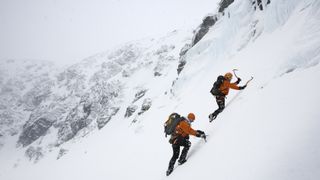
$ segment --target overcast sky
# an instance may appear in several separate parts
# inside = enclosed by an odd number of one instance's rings
[[[70,64],[81,60],[91,55],[104,51],[117,45],[128,41],[161,34],[163,35],[173,30],[189,27],[197,26],[205,15],[216,10],[218,0],[0,0],[0,59],[35,59],[55,61],[61,64]]]

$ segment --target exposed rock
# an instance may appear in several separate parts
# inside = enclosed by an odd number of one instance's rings
[[[220,4],[219,2],[219,6],[220,6],[218,11],[221,13],[224,12],[224,11],[228,6],[234,2],[234,0],[221,0]]]
[[[63,122],[60,126],[59,130],[58,131],[58,145],[59,145],[69,140],[75,136],[75,135],[71,128],[70,122]]]
[[[84,92],[85,87],[85,83],[87,78],[83,71],[76,65],[70,67],[56,77],[59,83],[59,86],[62,87],[66,88],[70,93],[70,95],[81,96]]]
[[[164,53],[166,53],[174,49],[176,47],[173,45],[170,46],[166,45],[162,45],[155,53],[156,55],[160,55]]]
[[[40,137],[46,134],[47,130],[52,126],[53,122],[43,117],[41,117],[31,124],[27,123],[23,126],[23,130],[19,138],[18,143],[23,145],[23,147],[24,147],[30,144],[34,141],[38,139]]]
[[[146,98],[148,99],[145,99],[142,105],[141,109],[142,111],[146,111],[151,107],[152,101],[150,98]]]
[[[165,71],[169,65],[168,64],[169,61],[174,61],[177,59],[174,56],[170,55],[168,55],[168,51],[169,51],[173,50],[168,47],[166,46],[165,45],[166,49],[161,51],[160,50],[157,50],[161,52],[157,52],[159,53],[158,62],[157,62],[155,67],[154,68],[154,76],[161,76],[161,75],[166,73]],[[175,46],[171,47],[171,48],[175,48],[173,47]]]
[[[150,108],[152,104],[152,100],[150,98],[146,98],[146,100],[145,98],[141,107],[141,111],[138,113],[139,115],[150,109]]]
[[[195,32],[195,34],[192,41],[192,44],[187,44],[181,49],[180,53],[179,62],[177,70],[178,75],[180,74],[184,67],[187,62],[186,61],[186,54],[191,47],[192,47],[200,41],[208,32],[211,26],[212,27],[218,20],[218,16],[216,15],[209,15],[204,18],[202,24],[201,23],[199,27]],[[225,8],[227,8],[230,4],[234,2],[234,0],[222,0],[220,3],[220,5],[219,12],[223,12]]]
[[[214,24],[215,24],[218,19],[217,20],[217,16],[213,16],[211,15],[204,18],[202,23],[196,31],[192,41],[192,44],[186,44],[180,51],[179,56],[180,54],[179,61],[179,62],[177,70],[178,75],[180,74],[184,67],[187,62],[186,61],[186,54],[191,47],[192,47],[200,41]]]
[[[177,63],[176,42],[181,40],[175,39],[173,42],[171,38],[166,36],[158,41],[152,40],[148,40],[140,42],[129,43],[114,51],[110,51],[92,56],[87,58],[81,62],[65,68],[52,70],[56,67],[46,66],[39,63],[19,63],[13,60],[9,69],[7,63],[4,67],[1,60],[0,65],[0,122],[1,144],[9,135],[14,135],[18,132],[19,137],[18,144],[25,147],[29,148],[26,154],[30,159],[39,159],[43,153],[50,152],[54,146],[58,146],[74,138],[81,138],[84,134],[86,135],[95,130],[103,128],[118,113],[120,108],[126,108],[124,103],[126,96],[123,92],[124,87],[131,88],[131,86],[126,86],[127,81],[131,81],[130,76],[136,72],[142,70],[154,68],[154,76],[167,75],[171,66]],[[147,111],[151,105],[151,100],[144,100],[147,89],[139,88],[131,100],[138,105],[133,105],[127,108],[126,117],[131,117],[138,113],[141,107],[141,113]],[[65,153],[62,148],[57,158],[58,159]],[[186,48],[180,54],[185,54]],[[178,37],[185,41],[185,37]],[[38,146],[43,148],[42,150],[37,148]],[[30,149],[29,146],[35,146]],[[14,69],[14,73],[10,72]]]
[[[135,94],[135,97],[133,101],[133,103],[137,101],[144,96],[147,91],[147,89],[143,89],[139,91]]]
[[[252,4],[254,8],[255,11],[258,7],[261,11],[262,11],[266,5],[270,4],[270,2],[272,1],[268,0],[267,1],[265,5],[262,0],[253,0],[252,3]]]
[[[185,56],[182,56],[179,61],[179,62],[177,70],[178,76],[180,74],[184,67],[186,63]]]
[[[43,78],[36,82],[35,86],[31,89],[25,94],[23,96],[20,102],[21,103],[25,104],[26,111],[27,110],[33,110],[36,108],[44,101],[49,97],[51,93],[51,89],[54,85],[54,83],[53,81],[48,79],[49,78]]]
[[[163,74],[161,73],[166,66],[167,65],[162,62],[158,62],[155,68],[154,69],[154,76],[160,76]]]
[[[179,75],[183,69],[186,63],[186,54],[188,51],[192,46],[191,44],[185,44],[185,46],[180,50],[179,57],[180,55],[179,60],[179,62],[177,70],[177,74]]]
[[[155,73],[154,71],[154,76],[161,76],[162,74],[161,73],[156,71]]]
[[[126,112],[124,117],[129,117],[137,110],[138,106],[136,105],[129,105],[131,106],[127,107]]]
[[[97,120],[98,128],[100,129],[104,127],[112,118],[113,116],[117,114],[120,108],[118,107],[111,107],[113,108],[109,108],[107,113],[108,114],[98,119]]]
[[[185,44],[184,46],[180,51],[179,55],[180,57],[185,55],[187,52],[192,46],[191,44]]]
[[[59,151],[57,158],[57,161],[59,159],[69,151],[66,149],[61,148]]]
[[[75,136],[79,130],[83,129],[83,128],[88,126],[91,122],[91,120],[87,118],[89,116],[91,112],[91,106],[93,105],[87,102],[82,102],[70,112],[65,121],[60,128],[58,132],[59,144],[69,140]]]
[[[196,32],[193,40],[192,45],[193,46],[200,41],[209,30],[211,26],[212,26],[216,23],[217,19],[217,17],[215,16],[208,16],[204,18],[202,23]]]
[[[34,148],[36,147],[30,146],[25,152],[25,156],[28,157],[31,162],[33,159],[34,163],[35,163],[39,161],[43,156],[42,148],[40,147]]]

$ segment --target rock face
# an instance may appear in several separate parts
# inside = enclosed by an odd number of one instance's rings
[[[35,163],[40,160],[43,156],[42,148],[40,147],[34,148],[36,147],[31,146],[25,151],[25,155],[30,161],[34,161]]]
[[[186,63],[186,54],[188,51],[192,46],[191,44],[185,44],[183,48],[180,50],[179,57],[179,62],[177,70],[178,75],[180,74],[184,67]]]
[[[148,98],[144,100],[141,108],[141,111],[145,111],[149,110],[152,104],[152,99]]]
[[[234,0],[221,0],[220,4],[219,2],[219,6],[220,6],[218,11],[221,13],[224,12],[224,11],[228,6],[234,2]]]
[[[138,108],[138,106],[136,105],[129,105],[131,106],[127,107],[126,112],[124,117],[130,117]]]
[[[218,20],[218,16],[220,15],[209,15],[204,18],[203,21],[197,29],[198,30],[195,30],[194,36],[191,44],[187,44],[181,49],[180,53],[179,62],[177,70],[178,75],[180,74],[187,62],[186,61],[186,54],[190,48],[197,44],[208,32],[211,26],[212,27]],[[219,8],[218,12],[222,14],[224,14],[224,9],[225,9],[235,1],[233,0],[221,0],[221,2],[219,4]],[[257,0],[254,0],[253,4],[257,4],[259,3],[255,2]],[[267,4],[271,2],[268,0]]]
[[[152,104],[152,99],[148,98],[146,98],[146,100],[145,98],[141,107],[141,111],[138,113],[139,115],[150,109]]]
[[[204,18],[202,23],[200,25],[197,30],[195,30],[194,36],[191,44],[185,44],[183,48],[180,50],[179,57],[179,63],[177,69],[177,74],[179,75],[183,69],[187,62],[186,61],[186,54],[190,48],[191,48],[196,44],[206,35],[210,28],[211,27],[215,24],[218,19],[217,20],[217,16],[208,16]]]
[[[208,16],[204,18],[202,23],[196,32],[194,38],[192,45],[193,46],[200,41],[209,30],[211,26],[212,26],[216,23],[217,19],[217,17],[215,16]]]
[[[87,118],[90,115],[91,111],[91,104],[87,104],[84,102],[82,103],[81,103],[70,112],[65,121],[61,126],[58,132],[59,143],[60,142],[64,142],[69,140],[75,136],[79,130],[80,130],[86,127],[90,124],[91,120]]]
[[[112,107],[114,108],[110,108],[106,114],[106,115],[102,117],[97,120],[98,128],[100,129],[104,127],[112,118],[114,116],[117,114],[120,108],[116,107]]]
[[[59,151],[57,158],[57,161],[59,159],[66,154],[67,154],[68,150],[66,149],[61,148]]]
[[[133,101],[133,103],[137,101],[143,97],[147,91],[146,89],[143,89],[139,91],[135,94],[135,97]]]
[[[25,124],[23,128],[23,130],[19,138],[18,143],[23,144],[21,145],[26,146],[30,144],[34,141],[38,139],[40,137],[46,134],[47,130],[52,126],[53,122],[45,118],[38,118],[34,123],[30,124]]]
[[[152,82],[165,80],[174,72],[179,60],[179,50],[186,41],[190,45],[180,52],[181,56],[185,55],[187,49],[191,47],[191,39],[184,36],[172,37],[177,35],[177,32],[173,32],[168,35],[157,40],[149,39],[133,43],[128,43],[116,49],[89,57],[78,63],[68,67],[58,68],[48,62],[18,61],[14,60],[0,61],[0,149],[3,145],[4,139],[10,136],[18,136],[17,144],[25,149],[25,154],[30,160],[37,161],[44,155],[54,148],[63,149],[64,143],[73,139],[71,143],[95,130],[99,130],[106,126],[110,121],[117,120],[121,117],[132,118],[134,113],[141,114],[149,110],[152,104],[152,97],[145,98],[146,93],[150,90],[146,85]],[[65,152],[61,151],[58,156],[59,159]],[[138,120],[143,116],[134,116]],[[182,44],[175,44],[178,40]],[[141,74],[146,77],[140,79]],[[192,36],[191,32],[188,36]]]
[[[0,61],[0,132],[4,137],[9,136],[13,136],[17,134],[21,134],[21,130],[23,126],[26,128],[33,125],[32,124],[41,117],[32,118],[32,122],[24,126],[25,123],[30,120],[30,114],[38,108],[43,102],[47,101],[52,94],[51,88],[55,87],[55,83],[48,72],[54,73],[58,72],[55,66],[51,63],[43,61],[17,60]],[[29,136],[36,136],[33,131]],[[30,128],[26,131],[23,132],[27,134],[27,131],[31,132]],[[39,120],[40,123],[45,121]],[[39,131],[42,132],[43,128]],[[44,125],[45,128],[48,125]]]
[[[269,0],[265,1],[267,2],[260,0],[253,0],[252,3],[253,6],[256,11],[258,8],[262,11],[264,8],[266,6],[272,2]]]

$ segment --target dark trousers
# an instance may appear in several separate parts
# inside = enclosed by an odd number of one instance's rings
[[[216,112],[213,113],[214,116],[216,116],[224,110],[225,106],[225,96],[216,96],[216,102],[218,106],[218,109],[214,111]]]
[[[189,149],[191,145],[191,143],[188,138],[185,138],[181,137],[177,139],[176,143],[172,144],[173,154],[173,155],[169,163],[169,169],[174,167],[174,165],[177,159],[179,158],[179,159],[179,161],[184,160],[186,157]],[[180,151],[180,146],[183,146],[183,148],[182,152],[180,156],[180,159],[179,157]]]

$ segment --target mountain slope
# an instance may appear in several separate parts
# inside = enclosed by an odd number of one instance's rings
[[[208,143],[196,152],[186,165],[170,178],[175,179],[206,179],[210,178],[215,179],[319,179],[319,148],[320,144],[317,140],[320,114],[318,110],[319,94],[317,90],[318,86],[316,82],[319,78],[319,48],[319,1],[272,1],[263,12],[255,12],[246,16],[240,16],[232,13],[240,9],[245,10],[245,3],[235,3],[230,6],[230,19],[226,18],[211,29],[211,33],[189,52],[189,62],[194,61],[185,66],[185,77],[181,83],[184,88],[190,88],[189,93],[182,90],[184,97],[188,96],[188,100],[181,103],[186,105],[180,109],[190,108],[189,104],[193,101],[193,111],[199,112],[201,122],[216,106],[214,101],[210,95],[197,97],[190,99],[190,94],[204,94],[203,90],[212,83],[201,79],[208,77],[213,80],[219,74],[235,68],[241,69],[237,72],[245,82],[252,74],[255,78],[247,89],[239,94],[233,93],[228,97],[227,102],[232,102],[218,118],[214,125],[203,125],[210,135],[210,139]],[[245,24],[256,24],[250,29],[246,30],[249,26],[243,27],[241,21]],[[234,29],[238,30],[225,36],[221,35]],[[223,46],[229,42],[232,46]],[[246,38],[252,34],[251,39]],[[242,44],[246,44],[244,49]],[[199,56],[198,52],[202,52]]]
[[[0,173],[1,178],[10,179],[90,179],[205,179],[319,179],[320,142],[317,140],[320,114],[318,108],[320,98],[317,81],[320,76],[320,51],[320,18],[320,3],[315,0],[297,1],[273,0],[269,3],[263,1],[263,10],[248,1],[235,1],[221,13],[217,14],[217,21],[203,38],[187,52],[185,57],[186,63],[182,72],[177,77],[178,54],[186,42],[183,37],[178,41],[173,35],[164,43],[178,47],[170,51],[175,60],[167,64],[167,70],[160,76],[155,76],[156,63],[162,62],[147,58],[154,56],[143,55],[144,59],[138,59],[131,67],[127,67],[122,71],[134,69],[131,77],[126,79],[126,73],[121,74],[123,83],[122,102],[116,102],[111,105],[123,104],[120,109],[105,126],[98,131],[91,131],[88,136],[84,130],[84,136],[63,143],[61,148],[53,148],[38,163],[34,164],[22,159],[23,151],[13,155],[8,145],[2,149],[1,168],[7,170]],[[178,112],[185,115],[189,112],[194,112],[197,118],[192,127],[203,130],[209,134],[207,143],[200,139],[191,138],[192,144],[189,154],[188,162],[174,171],[168,178],[164,176],[172,153],[171,147],[164,135],[162,127],[165,120],[171,112]],[[217,108],[214,98],[209,93],[212,84],[218,75],[232,70],[234,67],[240,70],[236,72],[242,79],[241,86],[253,75],[253,80],[243,92],[231,91],[226,101],[227,107],[212,124],[208,122],[208,114]],[[96,77],[108,78],[102,71],[83,70],[89,65],[84,63],[80,69],[87,75],[96,72],[101,73]],[[136,111],[128,118],[124,117],[130,104]],[[151,52],[164,52],[157,41]],[[148,104],[152,100],[150,108],[145,111],[141,111],[143,100]],[[93,57],[95,62],[105,61],[105,55]],[[62,149],[67,153],[56,160]],[[134,68],[141,63],[142,68]],[[143,98],[136,101],[142,94]],[[9,165],[17,164],[15,168]],[[178,46],[175,42],[181,42]],[[99,69],[101,64],[97,62]],[[41,140],[46,144],[47,140]]]

